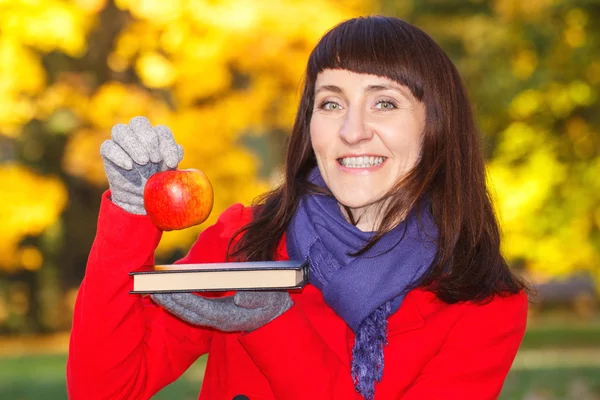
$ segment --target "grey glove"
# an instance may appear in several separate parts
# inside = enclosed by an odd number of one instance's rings
[[[111,133],[111,139],[104,142],[101,146],[100,153],[103,159],[105,171],[111,192],[111,201],[129,213],[142,215],[146,214],[143,202],[143,193],[146,182],[152,174],[169,169],[175,169],[183,157],[183,148],[175,142],[173,135],[167,126],[157,126],[153,128],[149,121],[144,117],[134,117],[128,125],[118,124],[113,127]]]
[[[232,296],[216,298],[206,298],[190,293],[151,294],[152,299],[171,313],[183,320],[195,325],[208,326],[225,332],[244,331],[251,331],[266,324],[289,309],[293,303],[288,293],[284,291],[279,292],[273,291],[269,292],[253,291],[241,291]]]

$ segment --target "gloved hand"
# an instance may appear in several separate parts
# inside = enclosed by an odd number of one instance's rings
[[[118,124],[113,127],[111,133],[111,139],[104,142],[101,146],[100,152],[103,159],[105,171],[111,192],[111,199],[114,204],[131,213],[142,215],[146,214],[143,202],[143,193],[146,182],[152,174],[169,169],[175,169],[183,157],[183,148],[175,142],[173,135],[167,126],[156,126],[154,129],[145,117],[134,117],[128,125]]]
[[[283,291],[262,292],[258,291],[239,291],[235,295],[217,298],[206,298],[190,293],[168,293],[152,294],[151,296],[154,301],[179,318],[192,324],[210,327],[226,332],[243,331],[252,331],[264,325],[283,313],[291,307],[293,303],[288,293]]]

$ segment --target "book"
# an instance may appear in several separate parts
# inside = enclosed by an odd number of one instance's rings
[[[172,292],[234,291],[239,290],[283,290],[298,289],[304,286],[308,281],[308,263],[304,261],[268,261],[264,262],[239,262],[217,263],[153,265],[142,267],[129,273],[133,279],[133,288],[130,293],[144,294],[149,293]]]

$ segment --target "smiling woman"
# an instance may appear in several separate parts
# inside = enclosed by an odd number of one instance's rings
[[[236,204],[223,213],[216,224],[203,231],[181,264],[237,261],[308,260],[311,282],[298,291],[253,291],[199,296],[194,293],[155,294],[142,298],[129,295],[128,272],[151,261],[161,233],[148,219],[141,196],[145,179],[157,171],[176,167],[183,154],[166,127],[152,127],[144,117],[113,128],[113,139],[101,147],[111,191],[104,195],[96,238],[76,305],[67,373],[70,398],[147,399],[183,373],[202,354],[210,353],[199,399],[431,399],[496,400],[525,332],[527,309],[526,287],[512,274],[500,252],[499,231],[486,188],[483,158],[471,109],[458,72],[441,48],[421,30],[397,18],[365,17],[345,21],[326,34],[310,55],[301,99],[288,150],[284,183],[249,207]]]
[[[378,204],[386,195],[393,193],[395,187],[417,163],[420,158],[425,121],[425,105],[413,97],[408,89],[397,84],[389,78],[337,69],[326,69],[319,74],[316,81],[315,104],[310,125],[310,136],[317,163],[325,183],[342,206],[348,207],[358,228],[364,231],[375,231],[381,222]]]

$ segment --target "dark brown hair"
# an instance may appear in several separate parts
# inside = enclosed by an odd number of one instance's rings
[[[372,242],[363,251],[392,228],[391,224],[426,196],[430,199],[432,213],[439,230],[438,252],[429,272],[417,285],[432,291],[443,301],[451,303],[463,300],[479,300],[489,298],[492,294],[515,293],[526,287],[510,270],[500,252],[500,237],[498,225],[486,185],[485,169],[480,139],[466,91],[458,72],[444,51],[425,33],[411,24],[395,18],[372,16],[351,19],[338,25],[324,35],[309,57],[302,95],[287,152],[284,184],[257,199],[253,221],[238,232],[241,236],[233,252],[234,257],[249,260],[271,260],[296,208],[300,197],[313,189],[307,181],[307,175],[316,165],[309,129],[314,103],[315,84],[318,73],[326,69],[341,69],[387,77],[409,88],[414,96],[426,106],[426,123],[420,160],[410,173],[399,182],[391,193],[383,222]]]

